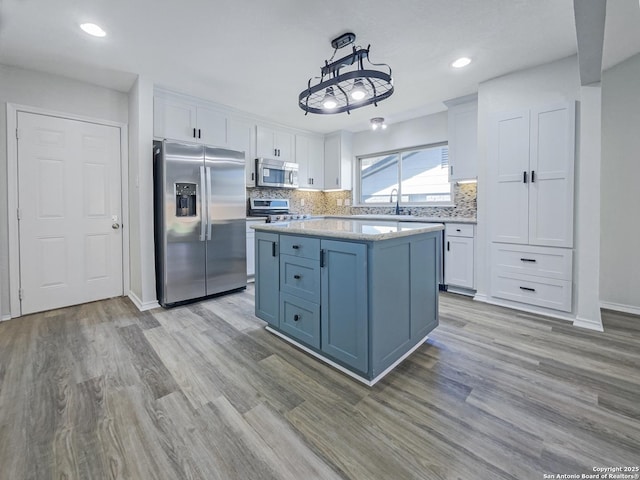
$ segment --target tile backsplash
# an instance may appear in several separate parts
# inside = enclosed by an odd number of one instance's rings
[[[372,214],[393,214],[395,210],[395,204],[391,204],[387,207],[361,207],[345,206],[343,201],[348,200],[353,201],[351,191],[322,192],[271,188],[247,188],[247,198],[290,198],[290,212],[299,214],[328,215]],[[475,218],[477,210],[477,184],[454,185],[454,200],[455,206],[449,207],[413,207],[403,208],[403,213],[421,216]]]

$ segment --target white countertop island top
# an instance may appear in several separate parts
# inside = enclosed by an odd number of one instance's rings
[[[318,219],[254,225],[250,227],[260,231],[344,239],[367,241],[378,241],[442,230],[445,226],[441,223],[425,223],[413,222],[409,224],[403,221],[397,222],[368,219],[353,219],[328,218],[324,219]]]

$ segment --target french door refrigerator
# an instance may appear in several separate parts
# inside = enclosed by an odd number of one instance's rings
[[[166,307],[195,299],[246,287],[246,223],[245,186],[245,158],[244,153],[201,145],[165,141],[154,141],[154,177],[156,280],[158,298],[161,305]]]

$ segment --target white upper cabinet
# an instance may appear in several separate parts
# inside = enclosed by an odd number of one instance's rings
[[[286,161],[294,161],[294,135],[288,132],[269,127],[258,125],[256,128],[256,152],[258,158],[274,158]]]
[[[575,104],[571,102],[558,105],[497,115],[492,118],[490,136],[490,200],[492,221],[492,240],[498,242],[559,247],[573,247],[573,194],[574,174]]]
[[[448,135],[449,157],[449,182],[477,178],[477,130],[478,120],[477,95],[472,95],[444,102],[448,109]]]
[[[199,143],[220,147],[227,147],[227,114],[222,111],[207,107],[195,101],[190,101],[186,99],[161,96],[154,96],[154,137]]]
[[[533,245],[544,245],[560,247],[572,247],[573,243],[575,128],[575,103],[570,103],[532,110],[530,172],[529,195],[529,243]]]
[[[324,163],[324,189],[327,190],[352,190],[352,133],[341,131],[325,136],[324,150],[325,154]]]
[[[198,105],[197,112],[197,124],[198,142],[208,145],[224,147],[228,146],[227,137],[227,117],[226,113]]]
[[[252,121],[240,118],[228,118],[228,131],[227,135],[228,143],[228,148],[239,151],[243,151],[245,155],[246,186],[252,187],[255,186],[255,170],[254,129],[255,125]]]
[[[315,136],[298,134],[295,137],[295,160],[299,167],[298,175],[300,188],[304,188],[322,190],[324,187],[324,138]]]
[[[197,141],[197,107],[195,103],[191,103],[179,100],[168,99],[154,96],[154,137],[194,142]]]

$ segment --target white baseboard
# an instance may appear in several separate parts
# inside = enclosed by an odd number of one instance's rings
[[[134,304],[138,309],[140,311],[144,311],[149,310],[161,307],[157,301],[146,302],[142,302],[135,293],[129,291],[128,296]]]
[[[0,317],[0,321],[7,321],[12,319],[12,317],[9,313],[9,315],[5,315]]]
[[[616,311],[626,313],[637,315],[640,315],[640,307],[633,306],[615,303],[611,302],[607,302],[601,301],[599,306],[602,308]]]
[[[603,332],[604,330],[601,321],[579,317],[576,317],[573,323],[573,326],[576,327],[588,329],[596,331]]]
[[[478,301],[481,302],[486,303],[488,302],[488,298],[486,294],[484,294],[476,293],[473,298],[474,301]]]

